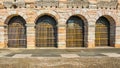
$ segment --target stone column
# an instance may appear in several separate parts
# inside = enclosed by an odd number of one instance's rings
[[[27,31],[26,29],[27,33],[27,48],[30,49],[34,49],[35,47],[35,24],[34,23],[32,24],[28,23],[27,25],[26,23],[26,27]]]

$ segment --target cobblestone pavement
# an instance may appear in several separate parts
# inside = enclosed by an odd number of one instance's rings
[[[110,48],[99,48],[97,49],[1,49],[0,52],[0,68],[120,68],[120,49]]]

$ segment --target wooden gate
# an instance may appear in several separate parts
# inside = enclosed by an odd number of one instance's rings
[[[8,47],[12,47],[19,48],[26,47],[26,29],[24,25],[18,22],[14,22],[8,25]]]
[[[41,22],[37,24],[36,27],[36,46],[39,47],[56,47],[56,39],[57,41],[56,36],[56,30],[55,32],[56,28],[48,22]]]
[[[102,17],[99,19],[98,20],[96,24],[95,37],[96,38],[95,41],[95,45],[98,46],[108,46],[109,44],[109,40],[110,32],[110,28],[109,23],[107,19],[103,17]]]
[[[77,20],[74,20],[70,22],[68,21],[66,32],[66,46],[69,47],[83,47],[84,45],[84,26],[83,21],[80,21],[76,19]]]

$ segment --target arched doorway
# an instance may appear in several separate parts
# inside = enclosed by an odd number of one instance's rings
[[[112,18],[108,16],[104,17],[106,16],[102,16],[97,20],[95,30],[95,45],[98,46],[114,46],[115,38],[115,26],[114,22]],[[107,17],[108,17],[108,18],[107,19]]]
[[[84,25],[86,25],[83,19],[77,16],[72,16],[68,19],[67,23],[66,34],[66,47],[85,47],[85,45],[87,41],[86,42],[87,39],[87,35],[86,37],[87,33],[87,27]]]
[[[57,47],[57,25],[56,27],[57,23],[53,17],[46,15],[43,16],[39,18],[38,19],[36,23],[36,46],[39,47]]]
[[[11,18],[8,23],[8,47],[13,48],[26,48],[27,44],[26,35],[26,28],[25,24],[26,24],[25,20],[20,16],[15,16]]]

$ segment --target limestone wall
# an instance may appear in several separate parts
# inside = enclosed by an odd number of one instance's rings
[[[35,23],[38,17],[42,16],[43,15],[49,15],[55,18],[58,23],[58,48],[66,48],[66,23],[69,18],[70,17],[74,15],[83,16],[85,19],[86,17],[87,22],[85,23],[88,23],[88,40],[87,45],[90,49],[91,48],[95,47],[95,24],[99,17],[106,15],[110,16],[107,18],[111,17],[115,20],[116,28],[116,39],[114,43],[115,43],[115,47],[120,47],[120,10],[117,8],[111,8],[113,9],[105,8],[97,8],[97,5],[95,4],[89,4],[89,7],[80,8],[74,7],[67,7],[65,3],[64,2],[60,2],[62,3],[59,3],[59,7],[45,7],[47,6],[39,7],[35,7],[35,5],[31,3],[27,4],[26,7],[20,8],[1,8],[0,11],[0,23],[1,21],[0,26],[0,48],[7,48],[7,31],[6,27],[7,27],[6,23],[14,16],[19,15],[24,18],[27,23],[26,25],[27,27],[27,47],[30,48],[35,48]],[[93,3],[97,3],[96,1],[98,0],[91,0],[88,2]],[[29,2],[29,0],[27,0],[24,2]],[[30,0],[32,2],[35,0]]]

